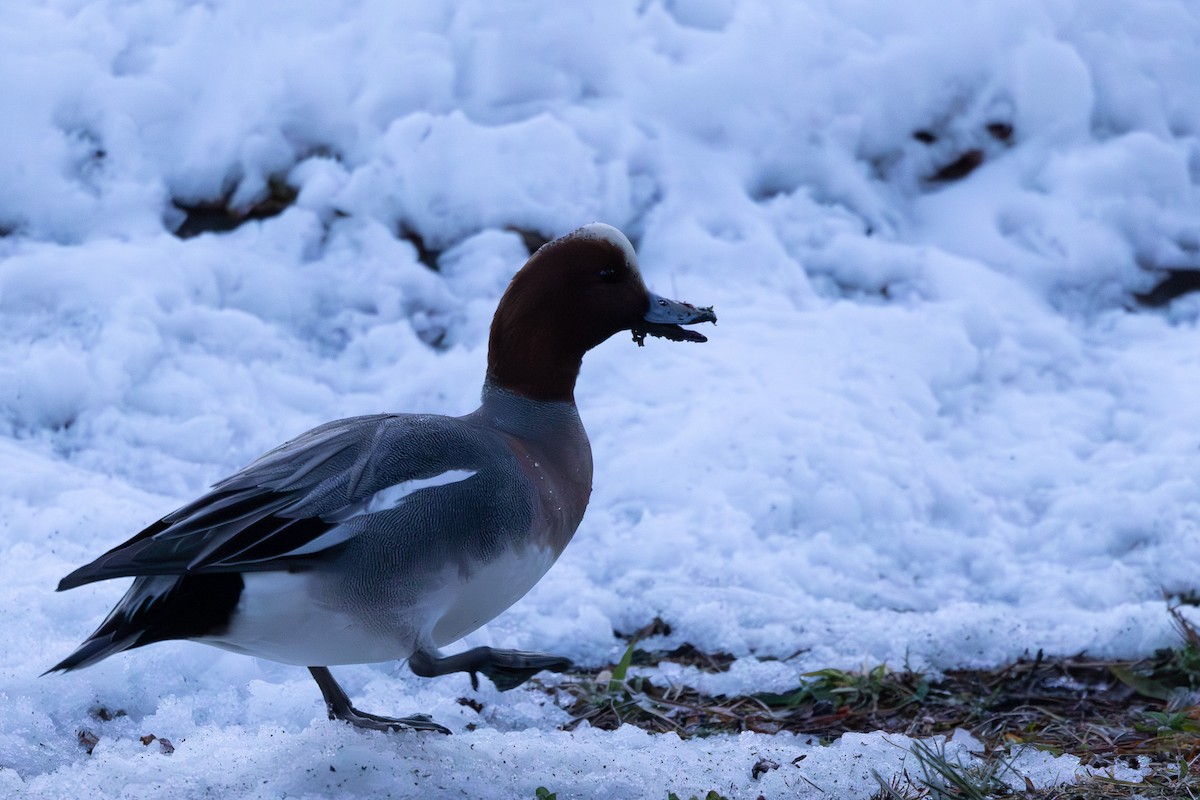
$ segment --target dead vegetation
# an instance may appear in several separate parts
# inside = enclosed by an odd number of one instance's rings
[[[1076,755],[1084,765],[1101,769],[1118,765],[1149,768],[1149,774],[1141,784],[1098,778],[1076,786],[1015,794],[997,789],[975,793],[951,786],[934,787],[916,776],[896,786],[881,785],[880,798],[983,798],[1008,796],[1051,799],[1126,797],[1200,797],[1200,684],[1200,634],[1175,611],[1182,645],[1139,661],[1033,657],[996,670],[954,670],[934,679],[907,669],[893,670],[883,665],[861,671],[822,670],[804,675],[804,682],[790,691],[725,697],[706,695],[686,686],[669,686],[634,669],[671,661],[713,671],[727,670],[733,659],[729,654],[702,652],[688,645],[665,653],[638,648],[639,640],[663,631],[661,622],[628,637],[631,642],[622,661],[599,674],[579,674],[546,689],[573,715],[568,730],[586,721],[592,726],[612,730],[623,724],[690,737],[751,731],[768,734],[787,731],[828,742],[847,732],[887,731],[922,739],[964,728],[985,744],[984,762],[1001,765],[1017,745]],[[930,749],[928,755],[936,772],[936,752]]]

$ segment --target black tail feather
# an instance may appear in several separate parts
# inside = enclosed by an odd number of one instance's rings
[[[96,631],[71,654],[46,672],[68,671],[92,665],[116,653],[164,640],[187,639],[220,634],[226,630],[244,586],[240,573],[192,575],[139,576]]]
[[[120,636],[115,632],[105,634],[98,630],[67,657],[41,675],[45,675],[54,672],[65,672],[90,666],[112,655],[137,646],[137,635]]]

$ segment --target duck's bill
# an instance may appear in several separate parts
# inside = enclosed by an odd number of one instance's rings
[[[688,303],[670,300],[650,293],[650,306],[644,318],[632,328],[633,340],[641,347],[647,335],[678,341],[704,342],[708,339],[696,331],[685,329],[679,326],[707,322],[716,323],[717,319],[712,307],[697,307]]]

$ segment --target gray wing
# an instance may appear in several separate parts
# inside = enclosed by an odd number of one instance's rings
[[[129,540],[60,581],[59,590],[119,576],[302,569],[315,563],[317,554],[340,546],[365,528],[353,519],[400,506],[407,496],[450,482],[468,482],[481,470],[492,469],[505,449],[499,439],[448,416],[374,415],[336,421],[314,429],[269,452],[245,468],[216,484],[210,492],[154,523]]]

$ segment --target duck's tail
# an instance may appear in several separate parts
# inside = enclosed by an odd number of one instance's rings
[[[76,650],[45,673],[70,671],[90,666],[116,653],[164,640],[196,638],[220,633],[228,623],[244,585],[239,573],[194,575],[157,575],[137,577],[130,588],[97,629]]]

